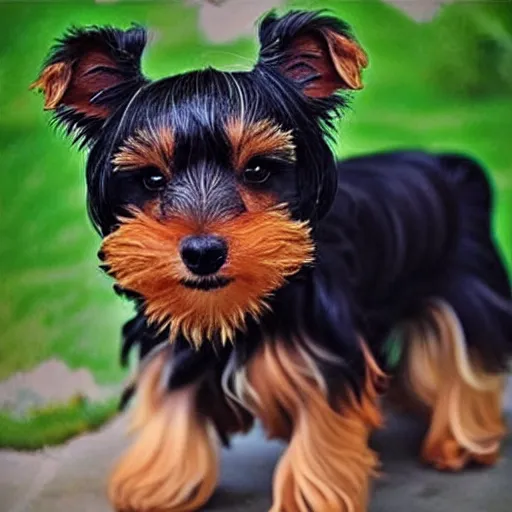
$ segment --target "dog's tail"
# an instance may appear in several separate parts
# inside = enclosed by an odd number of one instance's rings
[[[510,280],[492,234],[493,193],[485,171],[477,162],[467,157],[451,154],[441,154],[440,158],[442,171],[454,185],[459,194],[459,237],[446,273],[437,287],[438,297],[450,305],[460,322],[469,352],[475,352],[487,371],[495,373],[506,370],[509,360],[512,355],[512,297]]]

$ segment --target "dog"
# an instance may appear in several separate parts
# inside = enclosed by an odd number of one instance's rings
[[[114,468],[109,483],[109,497],[116,511],[189,511],[202,509],[214,492],[218,475],[218,447],[234,434],[247,432],[258,418],[269,437],[288,442],[274,474],[272,512],[366,512],[379,457],[368,445],[370,434],[382,425],[382,395],[426,417],[430,425],[421,449],[421,460],[441,470],[457,471],[471,464],[494,465],[506,432],[501,401],[511,352],[512,310],[510,282],[491,233],[492,190],[481,164],[465,155],[397,150],[337,161],[331,149],[336,119],[362,84],[368,57],[349,25],[323,11],[291,11],[283,15],[270,12],[259,24],[260,56],[251,71],[225,72],[209,68],[152,81],[141,72],[141,57],[148,38],[145,29],[136,25],[126,30],[109,27],[73,28],[55,43],[33,87],[44,91],[45,107],[87,153],[88,212],[103,241],[98,256],[117,293],[134,301],[135,315],[123,328],[122,360],[125,365],[133,348],[137,348],[140,363],[122,398],[125,406],[135,394],[131,423],[136,439]]]

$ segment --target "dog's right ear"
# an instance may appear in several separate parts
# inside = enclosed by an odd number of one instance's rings
[[[133,96],[144,84],[150,82],[142,75],[140,60],[147,41],[147,33],[143,28],[135,26],[125,31],[109,27],[74,28],[67,32],[52,49],[38,78],[31,86],[43,91],[45,99],[44,108],[55,112],[56,121],[66,127],[67,133],[76,135],[75,141],[81,139],[84,145],[94,140],[100,131],[103,124],[116,110],[125,106]]]

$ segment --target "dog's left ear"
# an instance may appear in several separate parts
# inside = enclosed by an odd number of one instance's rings
[[[97,27],[72,29],[65,34],[52,49],[38,78],[30,87],[42,90],[45,98],[44,109],[54,111],[58,122],[66,126],[68,133],[74,132],[86,142],[94,140],[106,120],[119,108],[126,104],[142,85],[149,81],[142,75],[140,61],[147,39],[146,31],[141,27],[134,26],[126,31],[110,27]]]
[[[333,17],[317,12],[292,11],[280,18],[273,13],[266,16],[261,23],[259,34],[261,46],[259,64],[257,65],[271,67],[277,70],[283,75],[297,83],[309,98],[325,98],[342,89],[355,90],[363,88],[361,73],[368,64],[367,55],[357,42],[346,24]]]

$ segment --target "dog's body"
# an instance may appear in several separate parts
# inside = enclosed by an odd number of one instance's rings
[[[355,158],[339,164],[340,175],[338,194],[333,208],[319,227],[317,242],[320,261],[327,260],[324,272],[335,269],[325,280],[332,283],[345,272],[348,280],[337,283],[337,288],[347,290],[348,302],[354,304],[357,329],[374,350],[376,358],[391,330],[399,324],[420,314],[429,300],[445,300],[456,312],[463,325],[468,344],[477,349],[487,368],[494,370],[502,367],[504,354],[512,349],[508,334],[512,326],[505,306],[510,297],[510,287],[507,275],[493,242],[491,232],[492,193],[484,170],[475,162],[463,156],[402,151]],[[493,343],[482,337],[472,323],[494,327],[495,333],[488,333]],[[489,300],[494,294],[496,301]]]
[[[366,510],[369,482],[378,461],[368,446],[368,435],[381,424],[379,396],[392,381],[395,399],[412,399],[432,423],[421,452],[424,460],[441,469],[460,469],[470,462],[494,463],[505,431],[500,407],[506,369],[512,349],[512,306],[509,281],[491,237],[491,194],[485,173],[476,162],[462,156],[398,152],[356,158],[336,163],[325,141],[334,111],[345,103],[336,91],[361,88],[360,73],[368,61],[345,25],[327,17],[301,12],[264,19],[260,32],[262,48],[257,68],[248,73],[195,72],[152,83],[140,74],[139,62],[145,40],[142,30],[74,32],[62,41],[50,58],[37,84],[45,91],[47,107],[91,146],[88,169],[90,215],[105,239],[100,256],[117,283],[116,290],[136,301],[138,315],[124,326],[123,363],[133,346],[138,346],[142,365],[123,399],[138,393],[134,427],[141,433],[112,476],[109,495],[116,508],[123,511],[185,511],[199,509],[211,496],[217,480],[217,437],[227,443],[231,434],[249,429],[255,417],[261,420],[269,436],[290,441],[275,475],[273,512]]]

